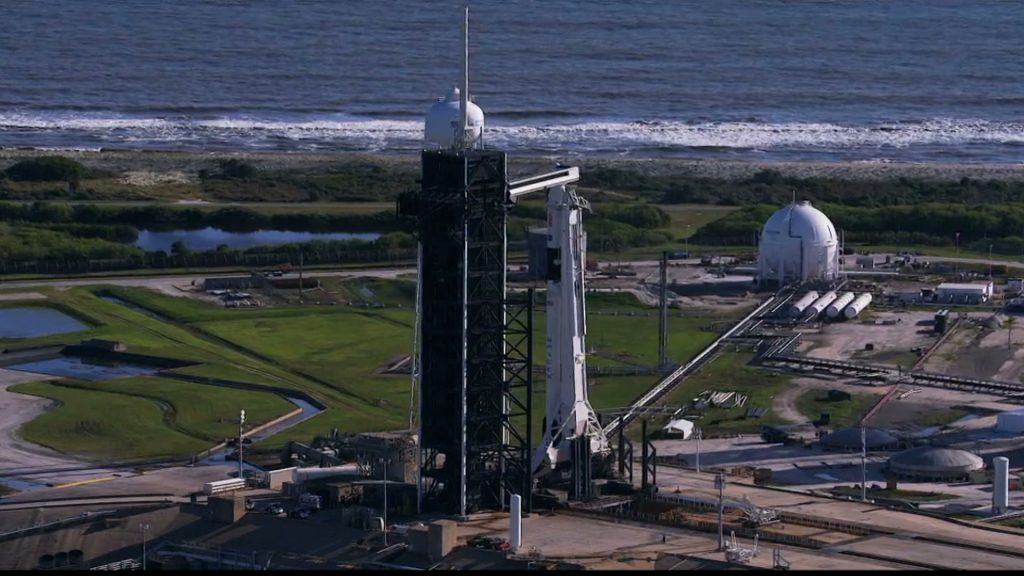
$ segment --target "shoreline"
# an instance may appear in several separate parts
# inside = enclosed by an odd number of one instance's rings
[[[974,164],[877,161],[759,161],[709,159],[649,158],[590,158],[568,155],[522,156],[509,152],[509,177],[548,171],[558,162],[580,166],[582,171],[599,168],[624,170],[645,176],[672,176],[736,180],[749,178],[763,170],[775,170],[785,177],[806,178],[828,178],[840,180],[884,180],[901,177],[928,180],[958,180],[965,178],[988,180],[1024,180],[1024,162],[1013,164]],[[194,180],[199,169],[212,167],[219,159],[234,158],[246,161],[266,170],[299,170],[331,168],[335,164],[372,164],[400,171],[418,171],[418,155],[363,152],[309,152],[215,151],[122,149],[74,150],[0,148],[0,169],[27,158],[49,155],[70,157],[90,167],[124,173],[168,174],[174,180]]]

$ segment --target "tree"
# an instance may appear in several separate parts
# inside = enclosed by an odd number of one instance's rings
[[[60,156],[42,156],[23,160],[7,168],[6,174],[11,180],[20,181],[78,181],[85,174],[85,168],[78,162],[72,159]]]
[[[179,240],[171,244],[170,250],[170,254],[178,256],[187,256],[191,252],[187,246],[184,242]]]

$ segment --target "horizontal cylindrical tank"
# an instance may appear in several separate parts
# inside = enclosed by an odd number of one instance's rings
[[[844,310],[844,314],[847,319],[851,319],[855,317],[870,304],[872,297],[870,293],[862,293],[855,298]]]
[[[855,294],[852,292],[845,292],[838,296],[826,309],[826,314],[828,318],[837,318],[840,314],[855,298]]]
[[[790,306],[789,313],[791,317],[799,317],[806,309],[809,306],[820,296],[816,291],[810,291]]]
[[[836,300],[837,296],[836,291],[828,291],[823,295],[812,303],[805,311],[804,315],[809,318],[815,318],[823,312],[832,302]]]
[[[297,468],[294,473],[294,478],[296,482],[304,482],[322,478],[340,475],[356,475],[361,473],[358,464],[354,463],[350,463],[336,466],[323,468],[315,467]]]

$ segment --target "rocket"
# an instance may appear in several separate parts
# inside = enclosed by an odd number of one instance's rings
[[[572,456],[570,441],[582,435],[590,438],[591,453],[604,453],[609,451],[607,438],[589,402],[585,350],[586,329],[584,271],[585,263],[585,238],[582,225],[582,209],[589,209],[589,203],[577,195],[574,188],[561,185],[548,188],[547,269],[547,293],[546,300],[547,322],[547,366],[546,370],[547,404],[543,442],[534,454],[534,470],[570,461]]]

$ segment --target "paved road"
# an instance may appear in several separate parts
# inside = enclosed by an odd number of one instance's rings
[[[160,289],[169,284],[180,285],[191,285],[194,281],[197,285],[206,278],[238,276],[242,273],[202,273],[179,275],[155,276],[121,276],[95,277],[68,279],[41,279],[18,281],[0,282],[0,289],[16,289],[38,287],[69,287],[104,284]],[[394,268],[392,269],[374,269],[343,271],[310,271],[307,275],[319,277],[343,277],[366,276],[382,278],[394,278],[404,274],[416,273],[415,268]]]

